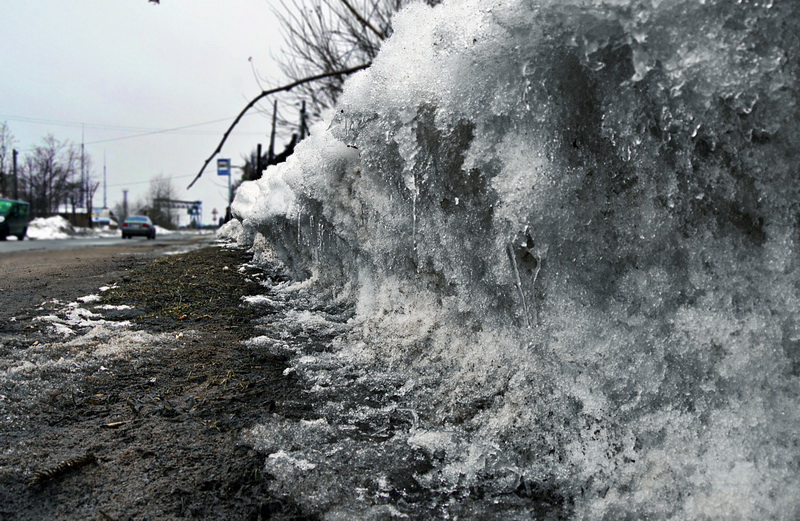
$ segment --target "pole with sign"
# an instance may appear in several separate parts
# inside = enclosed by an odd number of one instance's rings
[[[217,160],[217,168],[219,176],[228,176],[228,197],[226,213],[225,220],[226,222],[230,219],[231,215],[232,193],[231,178],[231,163],[229,158],[221,158]]]

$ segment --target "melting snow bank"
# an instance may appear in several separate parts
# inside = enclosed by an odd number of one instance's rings
[[[573,518],[744,519],[800,517],[795,491],[800,487],[800,281],[798,269],[800,165],[797,99],[800,14],[793,2],[670,1],[666,2],[486,2],[450,1],[434,9],[414,5],[395,18],[395,32],[371,68],[350,79],[335,115],[298,146],[295,156],[239,189],[233,207],[240,223],[225,230],[264,258],[270,250],[299,278],[355,304],[356,316],[327,353],[297,353],[295,368],[346,388],[341,366],[359,369],[348,378],[393,382],[414,422],[376,451],[427,451],[430,469],[409,470],[416,486],[452,492],[452,499],[562,497],[560,515]],[[337,425],[298,425],[254,433],[276,449],[268,461],[301,496],[310,475],[324,471],[291,431],[322,437]],[[400,508],[403,494],[361,498],[363,504]],[[331,488],[323,503],[334,513],[337,491]],[[299,448],[291,454],[280,439]],[[373,469],[375,483],[386,478]]]
[[[38,239],[42,240],[47,239],[66,239],[90,236],[98,237],[105,236],[117,236],[119,232],[112,230],[107,226],[96,228],[78,228],[74,227],[64,217],[58,216],[33,219],[29,224],[27,232],[27,237],[33,240]]]

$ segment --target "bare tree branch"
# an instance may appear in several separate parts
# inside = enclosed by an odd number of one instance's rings
[[[279,60],[283,71],[291,80],[348,68],[360,63],[371,62],[377,54],[382,42],[391,32],[391,16],[398,8],[397,3],[405,4],[412,0],[279,0],[279,6],[274,12],[283,29],[285,46]],[[296,91],[298,97],[308,101],[310,113],[319,113],[322,109],[334,105],[341,91],[342,83],[340,78],[333,76],[324,81],[304,86]]]
[[[369,67],[371,63],[366,63],[351,68],[330,72],[320,74],[301,79],[283,86],[263,91],[257,96],[251,100],[237,116],[226,131],[217,147],[205,161],[202,167],[196,176],[186,189],[190,189],[201,176],[208,165],[216,155],[220,153],[223,146],[226,141],[235,127],[249,110],[255,106],[258,102],[267,96],[281,92],[287,92],[298,86],[312,82],[336,76],[349,75]]]
[[[340,0],[360,23],[364,26],[371,30],[380,40],[384,40],[386,37],[384,33],[378,30],[367,20],[346,0]]]

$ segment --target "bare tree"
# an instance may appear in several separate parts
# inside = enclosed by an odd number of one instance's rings
[[[273,10],[283,29],[285,46],[282,50],[280,62],[283,73],[299,87],[294,93],[300,98],[309,101],[309,115],[318,115],[321,109],[332,106],[340,94],[347,73],[371,63],[377,54],[383,41],[392,33],[391,18],[399,9],[415,1],[422,1],[429,5],[437,5],[442,0],[280,0]],[[159,4],[161,0],[147,0],[153,4]]]
[[[11,176],[12,174],[12,153],[14,145],[16,141],[9,127],[6,122],[0,122],[0,196],[8,197],[13,189]]]
[[[348,74],[337,74],[337,71],[350,71],[370,64],[377,55],[384,40],[392,34],[392,17],[400,9],[413,2],[421,2],[433,6],[442,0],[280,0],[273,10],[282,28],[284,43],[278,61],[284,74],[291,80],[296,82],[318,77],[312,82],[304,82],[293,91],[293,99],[287,99],[285,104],[299,106],[302,102],[305,107],[305,115],[309,121],[318,120],[323,110],[334,106],[341,93]],[[282,128],[291,130],[285,134],[298,133],[301,140],[303,136],[293,117],[288,120],[280,118],[279,123]]]
[[[77,176],[80,164],[80,149],[67,141],[60,141],[50,134],[43,139],[42,144],[36,146],[30,154],[25,157],[24,166],[20,179],[21,190],[31,204],[31,212],[33,216],[48,216],[58,212],[59,205],[73,203],[76,196],[80,190],[80,184]]]
[[[370,64],[362,64],[351,69],[304,78],[283,86],[263,91],[249,102],[240,112],[223,135],[217,147],[205,161],[197,175],[188,186],[187,189],[191,188],[202,175],[208,165],[221,150],[233,130],[238,124],[247,112],[251,109],[261,100],[271,95],[282,92],[287,92],[297,87],[335,75],[347,75],[367,68]]]
[[[283,29],[285,46],[282,50],[280,62],[283,71],[290,79],[294,80],[351,69],[356,66],[371,63],[380,49],[382,42],[392,34],[391,18],[398,10],[415,0],[281,0],[274,12]],[[334,105],[342,90],[345,75],[330,75],[323,80],[303,85],[297,92],[297,96],[310,101],[309,110],[312,116],[318,114],[321,109]],[[440,0],[417,0],[432,5],[438,4]]]
[[[147,199],[145,208],[147,214],[155,224],[165,228],[171,229],[176,228],[171,211],[171,207],[168,201],[175,199],[176,191],[173,185],[170,177],[162,174],[151,179],[148,192],[145,199]]]
[[[391,34],[391,17],[402,7],[414,1],[423,1],[429,5],[437,5],[441,0],[280,0],[280,5],[273,11],[283,27],[286,48],[282,52],[282,70],[292,81],[285,85],[264,90],[247,104],[226,131],[218,146],[206,160],[188,188],[192,187],[201,176],[210,162],[219,152],[232,131],[246,113],[268,96],[294,91],[297,98],[310,101],[306,113],[310,120],[320,114],[321,110],[334,104],[341,92],[346,77],[369,66],[379,50],[382,42]],[[158,5],[159,0],[148,0]]]
[[[281,0],[274,13],[282,25],[285,45],[282,54],[281,66],[285,74],[292,80],[351,68],[359,64],[370,63],[377,54],[381,43],[390,31],[390,15],[398,9],[401,0],[352,0],[356,6],[344,0]],[[344,78],[340,76],[329,76],[323,80],[304,86],[298,90],[301,96],[310,100],[312,111],[332,105],[341,93]]]

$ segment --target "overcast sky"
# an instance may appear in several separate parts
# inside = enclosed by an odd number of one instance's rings
[[[215,161],[190,191],[186,187],[215,147],[233,117],[262,90],[253,74],[250,59],[260,75],[264,89],[286,83],[275,62],[281,48],[281,35],[268,0],[162,0],[159,6],[144,0],[3,0],[0,50],[0,121],[6,121],[17,140],[16,148],[24,155],[48,134],[80,145],[82,138],[93,159],[93,177],[102,182],[104,153],[107,167],[107,195],[110,208],[122,201],[124,188],[128,190],[130,203],[144,196],[151,178],[160,174],[171,177],[179,198],[203,201],[203,222],[210,222],[212,209],[225,212],[227,179],[216,175]],[[218,157],[230,157],[235,165],[260,142],[268,146],[269,115],[257,114],[247,117]],[[102,185],[95,198],[95,206],[102,206]]]

